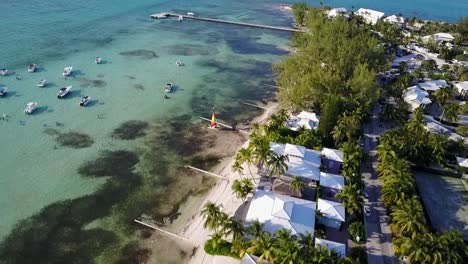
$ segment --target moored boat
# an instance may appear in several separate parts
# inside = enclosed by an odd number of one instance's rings
[[[97,64],[101,64],[102,60],[102,58],[100,57],[96,57],[95,62]]]
[[[57,98],[63,98],[68,94],[69,94],[72,87],[73,86],[65,86],[67,87],[60,88],[58,93],[57,94]]]
[[[73,67],[71,66],[67,67],[65,67],[63,72],[63,76],[69,76],[71,75],[73,71]]]
[[[30,73],[35,72],[36,68],[36,64],[29,64],[28,67],[27,71]]]
[[[79,105],[81,106],[85,106],[90,102],[91,98],[90,96],[84,96],[80,101]]]
[[[37,87],[38,87],[42,88],[46,86],[47,80],[45,79],[41,79],[37,85]]]
[[[38,107],[38,103],[36,102],[29,102],[26,106],[25,110],[23,111],[27,114],[30,114],[34,112],[37,108]]]
[[[0,75],[4,76],[7,75],[8,71],[8,69],[2,68],[4,69],[0,69]]]
[[[179,66],[184,66],[184,63],[180,61],[176,61],[176,65]]]
[[[2,97],[6,95],[8,91],[8,87],[0,87],[0,97]]]
[[[165,87],[165,91],[166,93],[170,93],[171,92],[173,87],[172,83],[167,83]]]

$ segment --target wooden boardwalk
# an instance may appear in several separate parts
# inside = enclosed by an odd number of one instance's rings
[[[276,26],[265,25],[250,23],[241,22],[219,19],[209,18],[205,17],[201,17],[186,15],[172,13],[162,12],[164,13],[159,13],[151,15],[150,17],[153,18],[158,19],[170,17],[181,17],[184,19],[189,19],[202,21],[218,23],[235,25],[249,27],[274,30],[280,31],[293,32],[305,32],[302,30],[293,28]]]

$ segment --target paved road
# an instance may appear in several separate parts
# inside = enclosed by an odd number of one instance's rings
[[[381,183],[376,172],[377,162],[376,148],[377,144],[377,136],[383,133],[385,129],[379,127],[378,114],[380,111],[380,107],[377,103],[373,110],[373,116],[370,122],[366,123],[363,129],[365,136],[363,142],[364,150],[368,153],[370,157],[368,161],[362,164],[362,174],[365,185],[365,190],[369,196],[365,204],[371,208],[371,216],[365,216],[366,244],[369,264],[396,264],[400,262],[394,254],[392,243],[392,237],[388,221],[389,219],[384,205],[381,199]]]

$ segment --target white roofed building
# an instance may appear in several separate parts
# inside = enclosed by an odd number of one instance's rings
[[[293,235],[309,233],[314,235],[315,224],[316,202],[305,200],[288,196],[276,194],[272,192],[257,189],[257,190],[251,202],[245,219],[247,222],[258,221],[265,224],[264,230],[272,234],[277,230],[284,228],[290,230]]]
[[[345,210],[344,205],[340,203],[322,199],[319,198],[317,204],[317,210],[319,210],[322,214],[323,215],[320,219],[320,223],[328,227],[338,229],[340,228],[342,223],[345,222]]]
[[[342,151],[335,149],[327,148],[323,148],[321,153],[323,158],[322,162],[326,168],[327,171],[330,172],[337,174],[339,173],[341,168],[341,164],[343,163],[344,155]]]
[[[436,43],[445,42],[452,42],[454,39],[453,35],[452,35],[448,33],[436,33],[434,34],[422,37],[423,42],[435,41]]]
[[[327,14],[328,17],[331,18],[338,16],[342,16],[346,15],[347,11],[346,8],[340,7],[342,8],[333,8],[328,11]]]
[[[297,176],[302,178],[311,180],[318,181],[320,177],[321,152],[313,150],[307,149],[305,147],[291,144],[283,144],[272,142],[271,141],[270,146],[271,150],[278,155],[288,156],[289,159],[286,163],[288,168],[285,174],[289,176]]]
[[[392,16],[389,16],[383,19],[384,21],[389,23],[394,24],[401,26],[405,23],[405,19],[403,17],[394,15],[390,15]]]
[[[457,162],[459,165],[459,166],[463,167],[468,168],[468,158],[459,157],[457,156],[456,158]]]
[[[467,99],[468,97],[468,81],[463,81],[465,82],[461,82],[454,84],[454,88],[460,96],[461,97],[464,99]]]
[[[459,141],[464,140],[464,137],[454,132],[446,127],[441,123],[433,118],[433,117],[428,115],[424,115],[426,124],[425,126],[428,131],[435,134],[443,135],[447,136],[449,140],[455,141]]]
[[[413,111],[419,107],[424,108],[424,107],[433,102],[428,98],[429,94],[425,91],[421,89],[417,86],[414,86],[407,88],[403,95],[403,98],[406,103],[408,103],[411,109],[409,110]]]
[[[385,15],[383,12],[381,12],[374,10],[362,8],[361,8],[355,12],[355,14],[361,16],[364,20],[366,23],[374,25]]]
[[[334,251],[339,254],[341,258],[345,257],[346,255],[346,245],[344,244],[332,241],[319,238],[315,238],[315,245],[328,248],[329,251]]]
[[[290,129],[296,131],[300,129],[302,127],[309,130],[318,128],[320,117],[314,113],[303,111],[296,116],[291,116],[288,120],[286,126]]]
[[[322,198],[328,199],[335,200],[335,195],[341,191],[344,187],[345,185],[345,181],[344,177],[340,175],[323,172],[320,172],[320,180],[319,184],[322,188]]]
[[[448,87],[448,83],[444,80],[431,80],[429,81],[423,82],[418,84],[417,86],[422,89],[429,92],[433,92],[438,90],[442,88],[443,87]]]

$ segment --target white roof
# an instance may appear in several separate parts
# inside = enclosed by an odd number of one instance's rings
[[[417,108],[421,105],[426,105],[431,103],[432,102],[428,97],[428,93],[425,91],[416,86],[412,86],[412,87],[407,88],[405,92],[404,93],[404,101],[408,103],[411,107],[412,109],[410,110],[414,110]]]
[[[319,118],[317,114],[313,112],[309,112],[303,111],[301,112],[296,116],[302,119],[307,119],[315,122],[319,122]]]
[[[447,137],[451,140],[456,141],[465,140],[463,139],[465,138],[458,134],[453,132],[449,129],[442,125],[439,121],[435,120],[432,116],[424,115],[426,124],[426,129],[430,132],[436,134],[449,136]]]
[[[346,245],[344,244],[328,240],[317,238],[315,238],[315,244],[316,246],[319,245],[323,247],[327,247],[329,251],[335,250],[340,256],[341,257],[345,257],[346,255]]]
[[[301,113],[300,113],[296,116],[291,116],[288,120],[286,126],[290,129],[296,131],[301,127],[303,127],[306,129],[314,129],[318,127],[319,123],[320,117],[314,113],[302,111]]]
[[[432,80],[428,81],[421,83],[418,84],[418,87],[427,91],[436,91],[440,89],[441,87],[448,86],[447,82],[444,80]]]
[[[374,10],[362,8],[361,8],[355,13],[358,15],[364,18],[364,20],[368,23],[372,24],[376,24],[378,19],[382,18],[385,14],[382,12],[381,12]]]
[[[432,35],[429,35],[425,36],[421,39],[426,42],[432,39],[437,42],[441,42],[444,41],[449,42],[454,40],[454,36],[448,33],[436,33]]]
[[[345,222],[345,210],[344,205],[340,203],[322,199],[319,198],[317,204],[317,210],[321,211],[324,217],[325,217],[343,222]]]
[[[457,155],[456,159],[459,165],[460,166],[468,168],[468,158],[458,157]]]
[[[292,235],[309,232],[314,235],[316,204],[315,202],[278,194],[258,189],[255,194],[251,202],[246,218],[248,222],[256,220],[265,223],[265,231],[272,233],[277,230],[284,228],[292,231]]]
[[[321,154],[326,158],[330,160],[338,161],[339,162],[343,162],[344,155],[342,151],[335,149],[327,148],[323,148]]]
[[[272,151],[279,155],[289,155],[289,160],[285,163],[288,165],[288,169],[286,172],[287,175],[300,177],[318,181],[320,177],[321,153],[318,151],[307,149],[305,147],[289,144],[283,144],[271,142],[270,147]],[[303,157],[298,155],[303,153]]]
[[[397,24],[401,24],[405,23],[405,19],[403,17],[394,15],[390,15],[392,16],[389,16],[385,18],[384,17],[384,21],[391,23]]]
[[[416,54],[412,53],[405,56],[397,57],[395,57],[392,63],[392,66],[399,66],[401,62],[407,62],[407,63],[414,60],[416,56]]]
[[[468,81],[463,81],[465,82],[460,82],[455,84],[454,87],[461,92],[462,91],[468,91]]]
[[[329,10],[327,14],[329,18],[330,17],[336,17],[336,16],[347,12],[346,8],[340,7],[342,8],[333,8]]]
[[[336,189],[341,190],[345,185],[345,180],[343,176],[329,173],[321,172],[320,173],[320,186]]]

